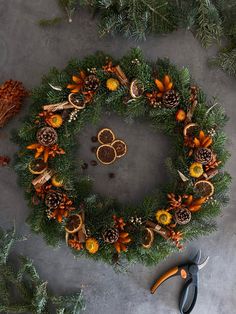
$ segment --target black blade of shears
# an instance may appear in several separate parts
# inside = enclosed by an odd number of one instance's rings
[[[199,265],[201,258],[201,250],[198,250],[197,254],[195,256],[192,261],[194,264]]]

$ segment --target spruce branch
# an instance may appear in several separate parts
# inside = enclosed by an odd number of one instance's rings
[[[79,314],[85,307],[83,297],[81,292],[68,296],[54,296],[48,291],[47,282],[43,282],[40,278],[32,262],[29,258],[23,256],[19,257],[20,265],[18,271],[15,270],[15,266],[8,259],[11,246],[19,239],[15,233],[15,229],[4,231],[0,228],[0,256],[2,257],[0,261],[0,312],[9,313],[24,313],[28,312],[37,314],[44,313],[49,313],[48,307],[50,303],[54,305],[56,311],[61,313],[68,314],[72,313]],[[15,302],[16,298],[19,302]]]

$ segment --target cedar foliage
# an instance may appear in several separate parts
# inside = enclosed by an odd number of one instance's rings
[[[218,66],[231,75],[236,75],[236,5],[235,0],[161,0],[95,0],[57,0],[61,7],[66,11],[70,23],[72,20],[72,16],[79,5],[93,9],[95,15],[99,15],[99,32],[101,36],[120,34],[128,39],[145,40],[148,35],[153,34],[165,34],[173,31],[179,28],[184,28],[192,31],[200,41],[204,47],[208,47],[214,43],[219,43],[219,53],[210,63]],[[50,20],[42,20],[38,23],[43,26],[53,25],[60,22],[62,18],[55,18]],[[226,40],[226,45],[222,45],[221,42]]]
[[[9,255],[15,242],[24,239],[18,237],[15,232],[14,228],[7,231],[0,230],[0,313],[25,313],[46,314],[53,313],[68,314],[72,313],[79,314],[84,308],[84,304],[83,297],[81,292],[66,296],[55,296],[48,291],[47,282],[43,281],[39,276],[36,269],[33,264],[32,260],[24,256],[19,256],[17,259],[17,268],[15,264],[16,260],[14,257],[14,265],[9,259]]]
[[[35,135],[38,127],[34,122],[37,115],[41,110],[42,105],[64,101],[70,92],[66,87],[71,80],[72,75],[78,74],[78,70],[84,70],[96,68],[96,75],[100,81],[100,86],[92,103],[79,114],[77,120],[70,123],[66,122],[58,129],[59,145],[67,154],[58,156],[50,161],[49,166],[62,175],[69,197],[73,200],[78,212],[82,202],[85,210],[86,226],[94,237],[101,240],[99,251],[95,254],[89,254],[86,250],[78,251],[72,250],[75,255],[85,255],[96,260],[101,259],[111,264],[114,251],[114,247],[102,241],[101,234],[107,228],[112,226],[112,214],[122,217],[127,221],[132,216],[141,216],[142,220],[155,219],[155,213],[158,208],[164,208],[168,206],[166,194],[172,192],[176,194],[194,194],[193,186],[195,180],[190,178],[185,184],[180,179],[177,170],[189,177],[188,170],[193,158],[188,157],[187,150],[183,145],[183,139],[182,128],[175,119],[176,109],[156,108],[151,109],[145,94],[155,89],[154,80],[157,74],[159,79],[168,73],[174,83],[174,87],[181,95],[180,107],[186,111],[189,106],[190,87],[193,83],[188,68],[179,69],[166,59],[159,59],[155,62],[151,63],[145,60],[141,50],[133,49],[119,61],[100,52],[81,60],[71,60],[66,68],[61,71],[53,68],[48,75],[44,77],[40,86],[32,91],[32,102],[31,111],[20,130],[13,137],[20,147],[16,161],[15,168],[19,175],[19,182],[25,191],[25,195],[32,210],[28,220],[32,230],[43,235],[48,244],[57,245],[64,241],[65,236],[64,225],[48,219],[45,212],[45,204],[41,201],[37,206],[32,203],[34,192],[31,182],[34,177],[28,170],[28,165],[34,158],[32,153],[24,148],[35,141]],[[75,135],[79,133],[86,124],[98,122],[105,111],[112,111],[122,116],[128,121],[136,119],[148,119],[154,129],[172,137],[173,151],[166,162],[170,175],[170,181],[167,185],[157,187],[157,191],[147,196],[139,206],[122,206],[117,201],[94,195],[91,191],[91,183],[88,177],[84,176],[78,166],[74,162],[73,153],[76,148]],[[212,181],[215,187],[214,199],[205,203],[201,211],[193,215],[193,220],[186,226],[178,228],[184,232],[184,240],[188,241],[199,236],[208,234],[216,228],[214,220],[228,200],[228,193],[231,177],[223,168],[229,156],[225,146],[227,138],[222,129],[228,119],[222,107],[208,102],[203,92],[199,91],[198,98],[199,102],[194,114],[193,120],[206,132],[212,128],[216,131],[213,148],[217,153],[222,162],[220,166],[221,171]],[[141,245],[144,227],[132,229],[130,233],[133,240],[127,252],[123,254],[128,261],[139,262],[149,265],[154,264],[161,260],[176,249],[172,242],[163,240],[160,236],[156,236],[152,248],[148,250],[143,249]],[[116,91],[111,93],[105,88],[107,79],[109,75],[102,70],[102,66],[106,64],[107,58],[120,65],[130,81],[135,78],[141,81],[146,89],[143,96],[131,102],[124,101],[129,95],[129,89],[123,86]],[[56,86],[61,86],[63,90],[57,91],[52,89],[49,84]],[[134,59],[140,62],[133,63]]]

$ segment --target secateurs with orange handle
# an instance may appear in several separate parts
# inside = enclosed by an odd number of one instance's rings
[[[154,294],[161,284],[168,279],[175,276],[181,276],[181,278],[185,280],[185,283],[180,296],[179,305],[179,309],[181,314],[190,314],[193,309],[195,305],[197,300],[199,280],[199,271],[208,263],[209,257],[206,258],[200,265],[201,253],[200,249],[194,258],[190,263],[174,267],[160,277],[151,288],[151,293]]]

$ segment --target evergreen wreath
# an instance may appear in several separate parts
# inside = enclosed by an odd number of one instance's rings
[[[33,102],[30,114],[15,137],[20,149],[16,158],[15,168],[19,175],[19,180],[25,191],[26,197],[32,210],[27,220],[33,231],[44,235],[47,243],[54,246],[66,241],[76,255],[84,255],[111,263],[117,263],[121,258],[150,265],[158,262],[172,252],[182,248],[184,242],[211,232],[216,228],[214,220],[228,200],[227,193],[231,179],[229,173],[222,171],[229,154],[224,146],[227,138],[222,129],[227,120],[223,108],[216,102],[207,102],[205,95],[197,86],[193,85],[187,68],[178,69],[166,59],[158,59],[155,63],[147,62],[139,49],[133,49],[119,61],[99,52],[82,60],[72,60],[64,70],[52,69],[48,75],[43,78],[41,86],[32,91]],[[91,190],[91,182],[81,169],[78,176],[78,168],[73,159],[76,147],[75,136],[87,123],[97,123],[105,111],[112,111],[122,116],[127,120],[144,118],[149,120],[152,126],[172,137],[174,158],[166,161],[172,179],[170,183],[162,187],[158,187],[158,191],[148,196],[137,206],[123,206],[116,201],[93,194]],[[113,161],[121,153],[125,156],[124,145],[113,145],[114,135],[110,129],[104,129],[99,134],[99,141],[105,153],[100,156],[101,162]]]

